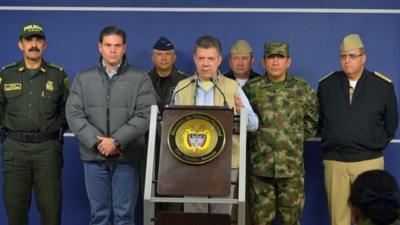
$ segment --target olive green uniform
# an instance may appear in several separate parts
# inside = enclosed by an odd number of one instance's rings
[[[62,138],[63,132],[66,127],[65,110],[65,105],[69,92],[70,84],[66,74],[61,67],[43,61],[41,66],[35,70],[30,70],[26,68],[23,62],[16,63],[6,66],[0,74],[0,119],[3,132],[3,162],[4,185],[3,189],[4,199],[9,225],[28,225],[28,212],[30,207],[32,186],[33,187],[37,204],[41,217],[41,225],[56,225],[61,223],[62,190],[61,177],[61,169],[63,164],[62,149]]]

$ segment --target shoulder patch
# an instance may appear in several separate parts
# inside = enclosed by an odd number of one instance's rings
[[[60,66],[55,64],[49,63],[48,66],[52,68],[54,68],[60,71],[63,71],[64,70],[63,67]]]
[[[324,80],[334,74],[334,72],[330,72],[330,73],[321,78],[318,82],[320,82]]]
[[[14,67],[18,64],[15,62],[10,64],[9,64],[2,67],[2,70],[8,69],[9,68]]]
[[[378,77],[388,82],[388,83],[392,83],[392,80],[387,77],[384,75],[376,71],[374,71],[373,74]]]
[[[72,90],[71,89],[71,85],[68,77],[65,77],[63,81],[64,81],[64,84],[68,91]]]

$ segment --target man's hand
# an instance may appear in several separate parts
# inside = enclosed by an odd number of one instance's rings
[[[234,103],[237,114],[238,113],[240,112],[240,108],[242,108],[244,106],[242,101],[240,97],[236,94],[234,96]]]
[[[97,147],[99,152],[103,155],[106,156],[111,156],[117,154],[121,154],[121,152],[119,148],[115,145],[114,140],[113,138],[107,137],[103,137],[97,136],[97,138],[100,142]]]

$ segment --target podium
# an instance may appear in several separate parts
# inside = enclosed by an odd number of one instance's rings
[[[163,202],[176,203],[238,204],[238,225],[245,225],[245,219],[246,143],[246,131],[247,119],[246,110],[242,109],[240,116],[240,154],[238,186],[238,198],[229,198],[230,190],[230,180],[233,125],[233,111],[224,107],[194,106],[177,106],[167,107],[164,111],[162,126],[162,133],[160,149],[159,175],[155,178],[155,152],[158,109],[154,104],[151,109],[149,136],[146,170],[144,197],[144,225],[153,225],[155,221],[154,210],[154,204]],[[215,218],[211,216],[185,213],[171,213],[172,218],[207,218],[203,221]],[[156,223],[161,225],[162,218],[170,218],[164,214]],[[165,198],[155,196],[156,191]],[[210,198],[206,196],[220,196],[217,198]],[[200,197],[186,197],[195,195]],[[222,217],[214,217],[220,219]]]

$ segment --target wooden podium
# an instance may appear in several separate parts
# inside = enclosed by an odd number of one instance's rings
[[[247,117],[245,109],[241,110],[240,121],[240,161],[238,189],[238,198],[229,198],[230,190],[230,183],[233,119],[233,110],[223,107],[191,106],[174,106],[165,108],[162,123],[162,133],[160,149],[155,150],[155,143],[158,112],[157,106],[153,105],[151,110],[149,136],[144,195],[144,224],[153,225],[156,220],[158,225],[162,225],[164,220],[170,216],[186,222],[191,217],[205,218],[204,225],[211,225],[213,220],[220,221],[221,217],[209,215],[201,215],[184,213],[164,214],[157,221],[154,216],[154,202],[187,203],[238,204],[238,225],[245,225],[245,203],[246,133]],[[158,177],[155,177],[155,151],[160,151],[160,157]],[[168,197],[155,197],[156,187],[158,193]],[[183,197],[183,195],[190,196],[196,195],[205,197]],[[210,198],[206,196],[222,196],[218,198]]]
[[[160,195],[185,196],[229,196],[230,192],[231,174],[232,135],[233,119],[233,110],[225,107],[193,106],[174,106],[165,108],[163,115],[163,119],[160,154],[157,191]]]

